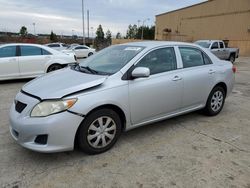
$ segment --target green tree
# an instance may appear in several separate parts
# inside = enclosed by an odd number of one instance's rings
[[[112,34],[110,30],[107,30],[106,35],[106,39],[109,45],[111,45],[112,41]]]
[[[116,35],[116,39],[121,39],[122,37],[120,32],[119,31]]]
[[[20,33],[22,37],[26,36],[28,33],[27,28],[24,26],[22,26],[19,33]]]
[[[128,27],[127,31],[126,38],[131,39],[135,39],[136,37],[137,32],[138,28],[137,30],[137,25],[131,25],[131,23]]]
[[[142,33],[142,29],[143,27],[143,39],[149,40],[153,40],[155,36],[155,26],[147,27],[149,26],[144,26],[142,27],[142,26],[138,28],[136,36],[136,39],[141,39]]]
[[[104,38],[104,34],[103,30],[102,25],[99,25],[96,32],[96,39],[100,39],[103,40]]]
[[[57,35],[52,31],[51,30],[50,39],[52,42],[56,42],[57,40]]]

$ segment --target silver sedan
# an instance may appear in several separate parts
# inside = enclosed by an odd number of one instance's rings
[[[32,150],[42,152],[56,152],[74,149],[74,145],[78,144],[81,150],[90,154],[95,154],[103,152],[111,148],[115,143],[122,132],[141,126],[197,110],[202,110],[206,114],[212,116],[219,114],[223,107],[225,99],[231,92],[234,84],[234,74],[236,70],[230,62],[220,60],[207,50],[194,44],[174,42],[155,42],[151,41],[123,44],[109,47],[97,53],[79,64],[44,75],[26,84],[17,95],[10,110],[10,132],[14,139],[21,145]]]

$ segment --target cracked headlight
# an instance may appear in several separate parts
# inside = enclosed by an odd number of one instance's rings
[[[62,112],[70,108],[76,103],[77,99],[68,99],[64,100],[47,100],[40,103],[35,106],[31,112],[31,117],[44,117],[57,113]]]

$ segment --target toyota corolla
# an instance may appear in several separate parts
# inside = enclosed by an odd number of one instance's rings
[[[141,126],[197,110],[202,110],[208,115],[213,116],[219,114],[223,107],[226,98],[232,90],[234,82],[234,74],[236,70],[230,62],[220,60],[207,50],[194,44],[174,42],[160,42],[154,41],[122,44],[109,47],[95,54],[79,64],[44,75],[26,84],[16,96],[10,111],[10,132],[14,139],[25,148],[41,152],[55,152],[73,150],[76,143],[82,151],[91,154],[101,153],[111,148],[115,143],[122,132]]]

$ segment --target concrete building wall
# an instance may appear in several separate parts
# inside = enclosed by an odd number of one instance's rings
[[[156,25],[155,40],[168,40],[187,41],[192,42],[201,39],[214,39],[229,40],[229,46],[235,47],[239,47],[241,55],[250,56],[250,0],[211,0],[206,2],[195,5],[185,8],[170,12],[161,14],[156,16]]]

